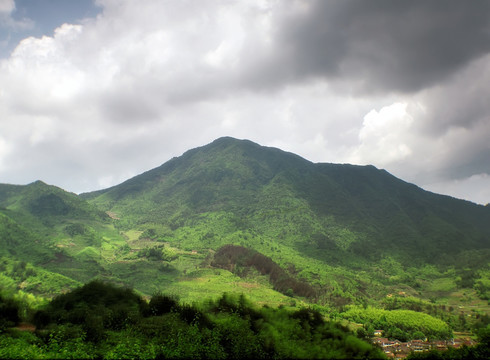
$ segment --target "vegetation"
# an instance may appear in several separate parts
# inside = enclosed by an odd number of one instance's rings
[[[38,330],[30,333],[4,327],[3,332],[0,336],[0,358],[132,358],[278,358],[383,358],[381,351],[351,334],[346,328],[337,323],[326,322],[318,311],[306,308],[294,311],[277,308],[258,307],[242,296],[223,294],[217,301],[208,301],[199,305],[182,304],[172,297],[156,293],[148,303],[131,290],[96,281],[89,283],[66,294],[58,296],[43,308],[33,314],[32,320]],[[0,303],[10,326],[19,323],[19,318],[15,302]]]
[[[213,266],[229,270],[234,272],[242,276],[246,276],[250,268],[254,268],[263,275],[268,275],[271,283],[275,289],[290,296],[294,294],[305,297],[313,297],[316,291],[308,284],[302,281],[295,279],[289,275],[279,266],[269,258],[254,250],[234,245],[226,245],[218,250],[214,256]]]
[[[474,359],[486,359],[490,358],[490,326],[485,327],[487,328],[483,328],[479,331],[478,336],[479,344],[473,347],[469,347],[465,346],[457,349],[451,348],[446,351],[442,352],[436,350],[428,351],[430,352],[413,353],[409,355],[408,359],[451,359],[455,360]]]
[[[0,184],[0,284],[2,298],[8,308],[10,299],[18,304],[21,318],[26,320],[34,310],[63,294],[75,294],[68,292],[97,279],[133,288],[139,297],[165,293],[180,299],[169,314],[150,315],[136,299],[132,306],[118,304],[124,311],[120,314],[104,301],[96,305],[77,301],[78,314],[90,312],[103,318],[89,321],[102,323],[105,344],[124,344],[130,328],[159,316],[180,321],[180,336],[199,336],[192,332],[204,330],[204,341],[219,341],[213,327],[190,325],[179,317],[181,305],[199,303],[198,307],[216,327],[231,326],[220,314],[202,306],[203,298],[217,303],[226,292],[231,298],[243,293],[255,304],[271,306],[258,310],[265,320],[267,314],[293,313],[307,307],[334,321],[338,320],[369,337],[375,327],[384,329],[389,336],[400,340],[419,337],[446,338],[459,331],[474,336],[490,322],[490,297],[490,213],[487,207],[427,192],[374,167],[311,163],[293,154],[229,138],[222,138],[206,146],[188,151],[183,155],[114,187],[87,194],[76,195],[38,181],[25,186]],[[55,311],[48,306],[37,321],[48,321],[45,332],[56,326],[83,335],[73,347],[80,347],[80,354],[96,354],[101,345],[90,341],[89,324],[77,323],[70,305],[57,313],[56,321],[51,318]],[[27,344],[18,357],[28,356],[44,345],[44,357],[54,356],[44,338],[20,332],[1,341]],[[271,340],[282,325],[260,327],[252,321],[249,325],[253,334],[266,334]],[[133,349],[143,348],[149,341],[138,337]],[[126,327],[115,320],[122,313],[130,320]],[[51,332],[55,344],[65,343],[61,335]],[[4,328],[12,326],[12,318],[3,318]],[[286,356],[286,352],[271,345],[277,355]],[[148,358],[161,354],[152,348]]]
[[[454,336],[448,325],[444,322],[427,314],[409,310],[386,310],[369,307],[365,308],[353,307],[346,311],[341,316],[357,323],[362,323],[369,333],[373,333],[374,329],[379,329],[384,330],[387,337],[397,339],[401,341],[406,341],[410,339],[418,339],[422,338],[435,339],[449,339]]]

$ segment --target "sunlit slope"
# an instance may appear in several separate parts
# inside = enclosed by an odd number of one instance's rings
[[[1,239],[20,257],[41,248],[50,250],[52,257],[58,241],[64,237],[71,237],[92,231],[97,232],[111,221],[109,216],[75,194],[67,192],[57,187],[39,181],[26,185],[16,185],[0,184],[0,214],[3,219],[0,223],[0,231],[7,235]],[[25,247],[25,251],[18,251]],[[26,258],[32,261],[37,259]]]
[[[88,256],[91,247],[100,248],[105,235],[109,239],[118,238],[118,233],[113,227],[109,216],[75,194],[67,192],[60,188],[38,181],[27,185],[18,185],[0,184],[0,256],[3,268],[16,267],[19,271],[5,271],[4,275],[18,283],[21,288],[30,289],[34,284],[46,282],[41,288],[46,289],[47,282],[52,282],[53,275],[58,279],[55,289],[60,289],[80,281],[86,281],[100,273],[100,266],[93,264],[101,261],[100,257],[101,251],[92,250],[97,254],[96,261]],[[57,277],[49,272],[66,275],[67,278]],[[42,293],[53,293],[53,291],[38,290]],[[3,279],[0,285],[5,286],[7,280]],[[24,271],[30,267],[33,271]],[[35,275],[43,273],[42,277]]]

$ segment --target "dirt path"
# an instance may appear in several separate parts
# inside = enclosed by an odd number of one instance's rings
[[[19,330],[20,331],[26,331],[33,332],[37,329],[36,328],[33,324],[27,323],[20,323],[15,329]]]

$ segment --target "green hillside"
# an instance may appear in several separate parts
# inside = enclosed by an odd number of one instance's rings
[[[326,164],[314,164],[295,155],[271,148],[262,147],[249,141],[221,138],[206,146],[186,152],[182,157],[175,158],[161,166],[104,191],[82,195],[101,208],[114,212],[120,219],[120,227],[125,228],[154,223],[168,226],[173,232],[188,223],[219,222],[229,229],[217,229],[215,239],[239,230],[257,233],[305,252],[320,252],[323,259],[332,261],[337,256],[331,252],[346,252],[371,259],[378,259],[389,254],[413,264],[414,256],[424,262],[443,262],[466,250],[488,250],[490,235],[490,212],[483,206],[431,193],[395,178],[385,171],[369,166]]]
[[[224,292],[244,294],[256,304],[294,308],[313,306],[327,318],[358,322],[372,323],[372,308],[406,316],[408,310],[422,312],[433,317],[434,324],[441,320],[452,331],[468,331],[488,324],[490,312],[490,211],[488,207],[428,192],[371,166],[313,163],[291,153],[232,138],[221,138],[208,145],[188,151],[156,168],[108,189],[77,195],[39,181],[25,186],[0,184],[0,291],[22,298],[27,293],[51,297],[95,278],[130,287],[146,297],[162,292],[175,296],[188,303],[220,298]],[[406,337],[420,329],[406,328],[396,321],[394,329],[403,328]],[[386,299],[395,299],[396,306],[387,304]],[[354,307],[358,313],[346,312]]]
[[[106,214],[88,203],[75,194],[67,192],[57,187],[45,184],[40,180],[24,186],[18,185],[0,184],[0,210],[7,210],[11,211],[12,216],[24,221],[29,220],[34,223],[31,225],[50,227],[56,226],[61,222],[72,220],[87,221],[91,220],[102,221],[108,218]]]
[[[0,279],[0,285],[12,292],[16,290],[28,290],[35,294],[52,296],[79,284],[79,281],[87,281],[100,273],[96,270],[87,266],[87,255],[76,256],[88,246],[94,245],[100,247],[104,235],[109,234],[113,237],[119,236],[112,224],[109,216],[75,194],[69,193],[57,187],[48,185],[39,181],[24,186],[0,184],[0,261],[4,270]],[[10,283],[17,283],[17,287],[12,287]]]
[[[230,138],[221,138],[208,145],[189,151],[157,168],[135,177],[117,186],[102,191],[81,195],[93,204],[117,217],[116,226],[123,231],[135,229],[152,235],[147,237],[186,250],[204,252],[229,244],[250,247],[270,257],[284,268],[294,267],[294,272],[312,283],[333,288],[343,287],[350,292],[348,282],[353,281],[351,288],[363,288],[373,280],[373,265],[379,270],[374,277],[382,281],[405,276],[413,288],[421,287],[416,281],[426,281],[419,272],[426,266],[435,266],[430,276],[443,276],[448,269],[471,267],[473,279],[477,279],[480,271],[488,266],[490,235],[490,213],[487,207],[425,191],[372,166],[361,166],[330,164],[314,164],[293,154],[272,148],[263,147],[249,141]],[[363,291],[354,290],[356,296],[362,296]],[[364,272],[371,273],[363,278]]]

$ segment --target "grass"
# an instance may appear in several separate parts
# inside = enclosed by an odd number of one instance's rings
[[[8,294],[14,294],[19,290],[39,296],[46,297],[52,297],[58,294],[63,293],[77,286],[80,286],[80,282],[76,281],[69,277],[45,269],[31,264],[14,261],[8,258],[0,258],[0,261],[3,266],[3,270],[0,274],[0,293],[2,290]]]
[[[426,291],[430,297],[429,293],[436,292],[440,293],[445,292],[449,292],[454,291],[457,287],[456,283],[454,278],[442,277],[440,277],[433,281],[427,286]]]
[[[273,307],[277,307],[281,305],[289,306],[296,301],[278,292],[273,290],[269,284],[260,279],[243,279],[223,269],[202,269],[186,276],[173,283],[162,292],[166,293],[176,295],[184,302],[189,303],[194,303],[202,301],[202,299],[217,299],[225,293],[245,294],[252,302],[262,305],[266,304]]]

